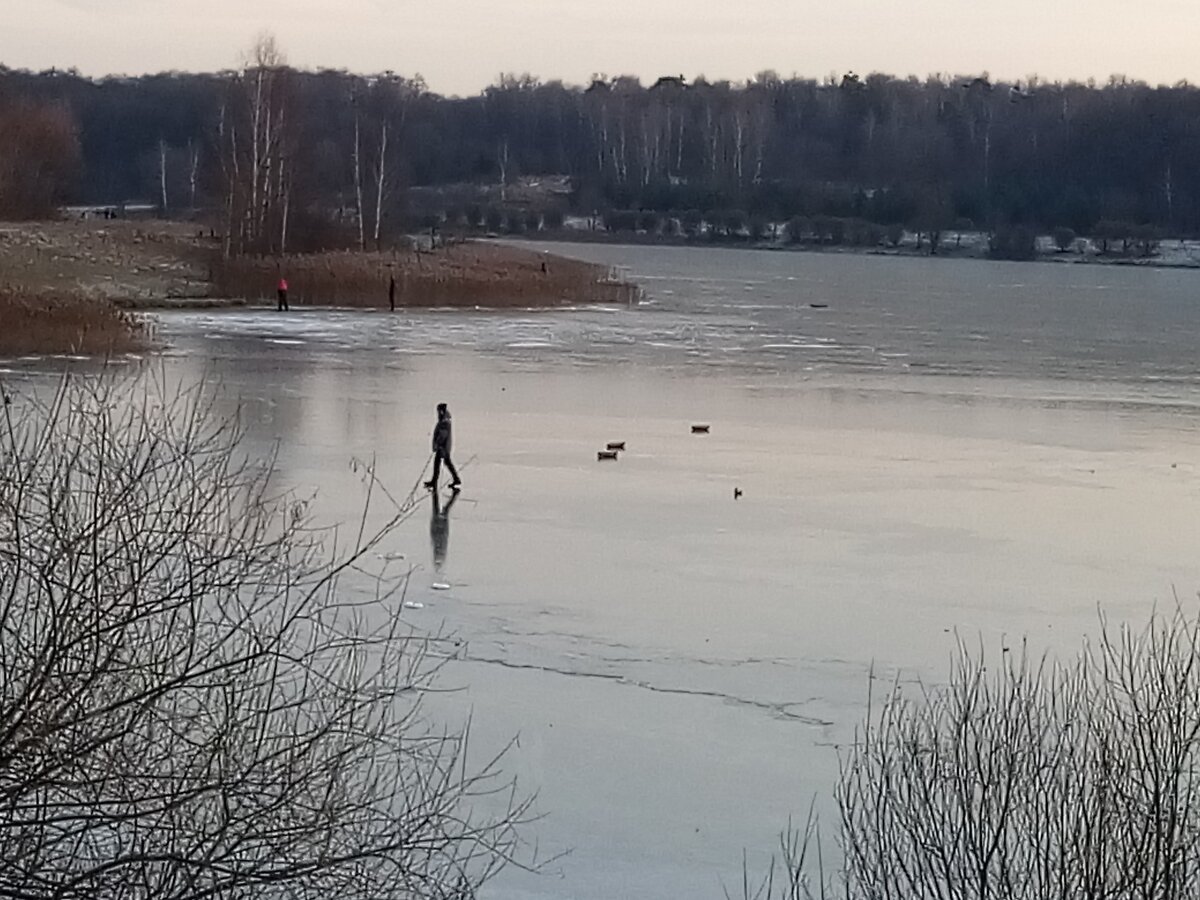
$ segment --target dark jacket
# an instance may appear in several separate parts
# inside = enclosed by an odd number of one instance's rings
[[[444,417],[440,418],[433,431],[432,444],[432,448],[435,453],[441,453],[445,455],[449,455],[451,448],[451,417],[448,412]]]

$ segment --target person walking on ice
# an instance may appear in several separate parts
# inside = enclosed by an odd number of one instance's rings
[[[440,475],[441,465],[444,461],[452,479],[450,489],[457,491],[460,487],[461,481],[450,457],[452,439],[451,416],[446,403],[441,403],[437,405],[438,420],[433,432],[432,447],[434,458],[433,476],[431,480],[425,483],[425,487],[432,490],[436,490]]]
[[[288,284],[287,279],[281,276],[278,282],[277,291],[277,307],[278,311],[289,311],[288,298]]]

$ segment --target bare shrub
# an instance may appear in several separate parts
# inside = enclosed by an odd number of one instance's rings
[[[851,900],[1048,900],[1145,900],[1182,900],[1200,894],[1200,620],[1177,608],[1169,616],[1155,613],[1143,631],[1101,623],[1100,638],[1066,664],[1029,656],[1025,647],[1002,650],[998,666],[960,644],[947,684],[935,687],[893,685],[877,706],[873,701],[853,745],[843,755],[835,798],[840,817],[840,873],[829,877],[812,810],[803,829],[788,828],[766,874],[752,879],[744,862],[743,900],[808,900],[839,895]]]
[[[106,355],[144,349],[150,344],[146,322],[134,314],[120,309],[109,299],[83,297],[64,291],[6,287],[0,283],[0,319],[5,325],[0,331],[0,353],[14,354],[37,353]]]
[[[843,762],[837,798],[841,813],[847,896],[854,898],[1180,898],[1196,896],[1200,888],[1200,634],[1196,620],[1178,611],[1168,616],[1155,615],[1143,632],[1103,626],[1099,641],[1066,665],[1007,651],[995,667],[961,647],[947,686],[921,690],[913,698],[897,686],[884,700]]]
[[[791,822],[781,834],[778,852],[772,857],[765,873],[757,878],[751,874],[747,858],[743,853],[742,880],[737,896],[742,900],[812,900],[826,897],[826,882],[820,832],[814,801],[801,828]],[[727,900],[733,900],[734,896],[726,886],[724,893]]]
[[[511,855],[525,807],[500,778],[496,763],[467,769],[464,731],[438,729],[426,719],[420,702],[445,658],[439,638],[410,630],[401,617],[403,576],[391,575],[375,551],[413,507],[412,495],[395,505],[378,531],[365,528],[380,490],[366,467],[364,517],[349,537],[313,527],[305,503],[275,487],[272,461],[251,459],[240,451],[237,420],[219,418],[203,387],[170,392],[149,381],[106,378],[88,384],[67,380],[50,400],[4,394],[0,443],[0,895],[27,898],[155,897],[358,898],[467,897]],[[495,793],[487,816],[474,813],[475,799]]]

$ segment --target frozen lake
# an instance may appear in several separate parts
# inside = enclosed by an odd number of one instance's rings
[[[620,266],[646,287],[646,304],[633,308],[508,312],[212,312],[163,315],[170,376],[213,379],[242,404],[251,442],[265,450],[278,440],[282,477],[302,491],[318,489],[323,519],[354,519],[358,505],[350,459],[374,456],[389,486],[406,491],[423,470],[437,401],[450,404],[465,488],[447,515],[425,504],[389,548],[415,566],[409,593],[416,623],[455,630],[468,641],[468,661],[450,667],[437,709],[451,718],[470,712],[479,755],[519,735],[508,766],[539,799],[528,838],[555,859],[540,876],[509,870],[490,886],[490,897],[716,897],[739,880],[742,849],[762,861],[790,816],[802,818],[813,795],[828,797],[842,744],[864,711],[869,675],[941,678],[958,633],[992,646],[1027,635],[1033,649],[1073,649],[1095,629],[1098,605],[1113,619],[1143,620],[1153,606],[1191,600],[1200,586],[1200,372],[1200,277],[1188,272],[695,249],[536,246]],[[609,440],[628,442],[618,463],[598,463],[594,452]],[[692,422],[711,423],[711,434],[691,435]]]

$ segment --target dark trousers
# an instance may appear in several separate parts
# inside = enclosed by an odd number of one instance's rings
[[[277,298],[278,304],[277,309],[280,311],[289,311],[287,291],[283,289],[279,289],[277,292]]]
[[[452,479],[452,484],[456,484],[460,483],[460,479],[447,451],[436,451],[434,455],[433,475],[431,480],[435,487],[439,481],[441,464],[444,462],[449,472]]]

